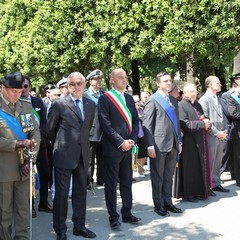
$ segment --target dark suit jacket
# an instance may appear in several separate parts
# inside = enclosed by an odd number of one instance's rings
[[[42,140],[45,136],[46,132],[46,114],[44,105],[42,99],[35,97],[31,97],[31,102],[33,107],[38,114],[39,114],[40,118],[40,124],[39,128],[40,130]]]
[[[95,142],[100,142],[102,137],[102,131],[99,123],[98,116],[98,108],[96,104],[95,111],[95,116],[93,122],[93,124],[91,128],[89,137],[90,141]],[[91,97],[86,93],[84,93],[84,95],[86,98],[91,99]],[[100,91],[101,96],[104,93]]]
[[[229,94],[227,98],[227,105],[229,113],[232,118],[232,125],[231,129],[230,136],[232,139],[240,139],[240,104]]]
[[[89,151],[90,147],[89,138],[89,132],[92,126],[93,121],[94,117],[95,107],[95,103],[89,99],[83,96],[84,121],[81,123],[76,107],[70,95],[70,94],[53,102],[52,106],[50,107],[47,124],[47,133],[50,139],[54,145],[53,148],[53,164],[55,167],[69,169],[76,169],[82,154],[82,156],[84,167],[88,167],[89,163]]]
[[[125,153],[119,147],[125,139],[131,139],[136,142],[138,134],[139,122],[138,114],[136,110],[134,101],[132,97],[128,94],[124,94],[127,106],[132,116],[132,133],[130,133],[129,129],[126,122],[122,116],[119,111],[105,94],[99,98],[98,107],[98,112],[99,122],[103,132],[102,143],[102,150],[104,156],[121,156]]]
[[[155,151],[157,150],[161,152],[171,152],[174,144],[177,149],[179,148],[179,141],[173,125],[171,121],[163,108],[159,105],[155,99],[151,96],[147,101],[144,107],[144,111],[143,124],[144,134],[147,147],[155,145]],[[173,96],[168,96],[175,110],[177,116],[178,118],[178,102]],[[180,128],[178,128],[178,133],[180,138]],[[178,125],[179,127],[179,120]]]

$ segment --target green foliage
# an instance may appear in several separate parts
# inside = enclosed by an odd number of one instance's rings
[[[158,72],[168,70],[174,72],[184,69],[187,57],[192,53],[194,57],[193,65],[195,75],[203,80],[206,74],[213,73],[222,66],[229,69],[232,63],[234,56],[240,47],[239,40],[240,21],[239,16],[240,0],[201,0],[197,1],[189,0],[100,0],[94,1],[84,0],[6,0],[0,2],[0,76],[17,69],[29,75],[33,82],[34,87],[50,82],[56,82],[73,71],[80,71],[86,76],[93,68],[100,68],[107,75],[114,65],[125,68],[131,76],[131,61],[138,60],[141,80],[139,85],[143,88],[155,89],[152,81]]]

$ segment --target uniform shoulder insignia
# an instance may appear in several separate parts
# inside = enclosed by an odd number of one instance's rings
[[[31,101],[28,99],[24,99],[20,98],[19,101],[24,102],[31,104]]]

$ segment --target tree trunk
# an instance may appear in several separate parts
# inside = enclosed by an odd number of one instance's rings
[[[132,85],[133,95],[139,95],[140,97],[140,77],[138,64],[138,60],[133,60],[131,61],[132,77]]]
[[[186,74],[187,82],[194,82],[193,71],[193,61],[194,57],[192,52],[187,58],[186,61],[187,61],[186,68]]]
[[[234,59],[233,74],[239,73],[240,71],[240,50],[237,55]]]

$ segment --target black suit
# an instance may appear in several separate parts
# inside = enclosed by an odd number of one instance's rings
[[[68,199],[68,194],[71,176],[72,174],[73,180],[72,201],[73,213],[72,219],[75,229],[79,229],[85,224],[86,208],[86,197],[87,175],[89,160],[89,132],[91,128],[94,117],[95,105],[92,101],[84,97],[83,96],[84,122],[81,121],[76,107],[70,94],[52,103],[49,112],[47,126],[47,132],[51,141],[54,144],[53,149],[53,160],[55,184],[55,195],[53,207],[53,225],[54,229],[57,234],[65,233],[67,229],[65,222],[67,217]]]
[[[121,213],[123,217],[130,215],[132,206],[132,192],[131,188],[132,184],[131,152],[131,151],[123,152],[120,147],[124,140],[128,139],[137,140],[139,119],[138,116],[133,98],[129,94],[124,94],[127,106],[132,116],[132,133],[129,129],[126,122],[119,111],[105,94],[99,98],[98,107],[99,122],[103,132],[102,143],[102,151],[104,159],[104,167],[105,173],[104,177],[105,183],[105,195],[106,203],[109,215],[109,221],[113,222],[119,219],[119,215],[117,212],[116,200],[117,183],[119,179],[120,183],[120,191],[122,199],[122,206]]]
[[[41,135],[41,140],[40,147],[37,158],[36,163],[40,178],[40,196],[39,207],[43,207],[43,206],[48,204],[48,186],[50,174],[50,168],[47,151],[46,140],[46,117],[45,108],[43,102],[40,98],[35,97],[31,97],[31,102],[33,107],[38,114],[40,118],[40,125],[39,127]]]
[[[232,118],[232,127],[230,133],[230,138],[232,139],[233,143],[233,165],[234,171],[233,169],[234,175],[234,179],[235,179],[238,186],[240,186],[240,139],[240,100],[239,95],[237,96],[238,100],[238,102],[232,95],[237,93],[231,93],[233,94],[229,94],[227,98],[227,105],[229,113]]]

